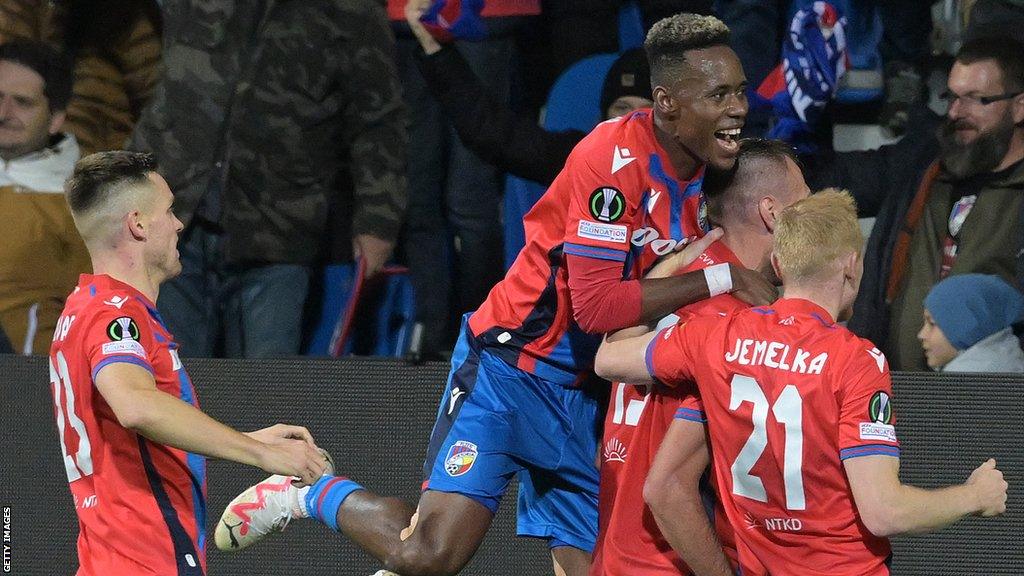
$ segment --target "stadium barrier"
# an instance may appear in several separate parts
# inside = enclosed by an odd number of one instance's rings
[[[423,456],[448,366],[438,363],[414,367],[393,360],[352,358],[341,360],[290,359],[251,361],[198,359],[186,361],[204,411],[241,430],[253,430],[279,421],[307,425],[321,445],[332,451],[341,471],[373,490],[415,501]],[[996,519],[968,519],[936,535],[896,539],[894,575],[1021,575],[1024,567],[1024,378],[989,375],[958,376],[895,374],[897,429],[903,447],[902,480],[927,488],[961,481],[986,458],[995,457],[1011,483],[1008,514]],[[0,470],[0,504],[4,512],[4,569],[14,575],[72,574],[76,568],[75,547],[77,523],[61,460],[45,357],[0,356],[0,444],[4,461]],[[209,539],[209,573],[213,575],[370,575],[381,567],[342,537],[312,522],[295,522],[281,535],[239,554],[219,553]],[[553,572],[544,542],[514,538],[514,484],[486,540],[464,574],[492,576],[533,576]],[[228,500],[264,475],[261,471],[217,460],[209,464],[209,534]]]

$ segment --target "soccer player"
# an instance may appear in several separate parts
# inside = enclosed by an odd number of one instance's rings
[[[694,380],[698,386],[708,424],[714,474],[729,522],[734,526],[740,569],[747,576],[774,574],[829,575],[887,575],[891,535],[937,530],[968,514],[991,516],[1005,511],[1007,485],[992,459],[977,467],[965,484],[930,491],[901,484],[898,477],[899,447],[895,432],[890,376],[884,356],[870,343],[836,324],[834,319],[849,310],[857,293],[863,269],[861,235],[852,198],[844,192],[831,190],[813,195],[784,210],[776,223],[771,265],[783,281],[785,296],[772,304],[718,317],[698,317],[656,333],[605,343],[596,358],[597,374],[631,382],[660,382],[670,386]]]
[[[612,399],[605,422],[599,497],[599,532],[590,576],[629,574],[689,574],[689,568],[672,548],[678,536],[678,508],[687,504],[704,513],[698,486],[708,462],[699,405],[679,388],[671,389],[617,382],[612,385]],[[738,158],[734,170],[705,179],[704,189],[708,199],[710,220],[724,229],[724,235],[681,272],[730,265],[743,266],[773,276],[769,258],[776,218],[783,208],[810,194],[791,148],[785,142],[759,139],[742,139]],[[687,495],[691,498],[672,502],[673,514],[655,518],[645,504],[644,486],[654,457],[671,425],[673,431],[679,426],[693,436],[685,439],[692,450],[704,453],[684,461],[685,466],[651,484],[646,494],[666,499]],[[683,525],[687,539],[696,531],[706,547],[690,561],[698,573],[731,574],[729,565],[707,522]],[[676,313],[682,317],[732,312],[749,306],[730,294],[725,293],[684,307]],[[728,538],[732,529],[722,517],[718,532]],[[670,325],[680,317],[669,315]],[[659,526],[667,527],[664,536]]]
[[[244,435],[212,419],[199,410],[195,389],[177,354],[177,346],[154,307],[161,283],[181,271],[176,245],[182,226],[171,210],[173,196],[150,155],[119,151],[94,154],[78,161],[64,188],[74,221],[90,253],[94,274],[81,276],[58,321],[50,350],[49,367],[62,454],[80,525],[78,548],[79,576],[126,574],[203,575],[206,569],[205,544],[206,491],[204,454],[257,466],[269,472],[293,475],[309,483],[322,475],[326,464],[305,428],[281,424]]]
[[[657,22],[645,42],[651,70],[655,106],[600,125],[576,147],[556,181],[525,218],[526,244],[506,277],[464,324],[428,448],[422,494],[417,508],[373,494],[352,480],[328,476],[308,490],[282,490],[283,498],[258,498],[256,494],[292,484],[287,477],[273,477],[239,496],[226,510],[215,532],[219,548],[242,549],[293,518],[309,516],[346,535],[392,570],[404,574],[454,574],[467,563],[483,538],[511,477],[519,477],[518,534],[548,540],[558,574],[582,575],[587,572],[597,529],[597,426],[608,385],[594,383],[591,366],[602,333],[658,318],[711,293],[732,291],[753,302],[771,302],[775,289],[756,272],[733,266],[719,271],[710,290],[703,271],[679,277],[641,280],[654,261],[705,234],[701,185],[705,164],[718,169],[731,169],[739,149],[738,135],[747,111],[746,82],[740,63],[728,44],[728,29],[716,18],[683,14]],[[242,523],[232,535],[226,528]]]

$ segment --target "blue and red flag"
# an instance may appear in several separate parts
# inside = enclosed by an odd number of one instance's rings
[[[847,56],[845,32],[846,19],[829,2],[815,1],[810,7],[797,10],[782,48],[782,62],[759,86],[753,99],[753,106],[771,107],[776,121],[766,136],[787,141],[802,153],[813,151],[813,138],[814,128],[827,104],[835,95],[841,78],[847,69]]]
[[[465,40],[476,41],[483,40],[487,35],[487,30],[481,15],[484,5],[484,0],[434,0],[420,20],[432,35],[442,42],[449,42],[453,40]]]

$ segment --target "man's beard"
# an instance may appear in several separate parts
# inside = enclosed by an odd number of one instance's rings
[[[1002,162],[1010,146],[1015,127],[1011,118],[1007,118],[988,132],[979,132],[975,140],[967,145],[957,142],[955,129],[958,122],[947,118],[939,128],[937,136],[941,151],[940,156],[943,168],[952,176],[962,180],[979,174],[991,172]]]

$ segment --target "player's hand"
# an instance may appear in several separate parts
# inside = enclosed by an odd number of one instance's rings
[[[976,495],[978,508],[976,514],[985,517],[995,516],[1004,513],[1006,509],[1008,483],[1004,480],[1003,473],[995,467],[997,462],[993,459],[989,459],[972,472],[965,485],[973,487]]]
[[[312,484],[323,475],[327,465],[325,458],[319,451],[304,440],[298,439],[280,439],[273,443],[265,444],[260,452],[258,466],[268,473],[298,477],[302,483],[298,485]]]
[[[370,278],[379,272],[390,258],[395,246],[395,242],[391,240],[385,240],[369,234],[360,234],[353,237],[353,252],[355,257],[364,259],[366,267],[365,272],[366,278]]]
[[[302,440],[306,442],[315,449],[316,447],[315,441],[306,427],[278,423],[270,427],[246,433],[245,434],[258,441],[267,444],[273,444],[285,440],[291,439]]]
[[[761,306],[770,304],[778,298],[777,289],[761,273],[730,263],[729,268],[733,285],[732,295],[753,306]]]
[[[430,33],[425,27],[420,20],[432,3],[432,0],[407,0],[404,11],[405,18],[411,29],[414,35],[427,55],[433,54],[441,50],[441,45]]]
[[[677,246],[676,250],[662,257],[651,269],[645,277],[645,279],[670,277],[679,270],[688,266],[695,260],[712,244],[721,238],[724,232],[721,228],[714,228],[702,237],[684,245]]]

